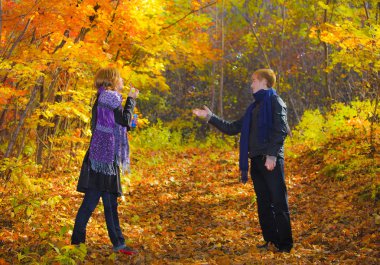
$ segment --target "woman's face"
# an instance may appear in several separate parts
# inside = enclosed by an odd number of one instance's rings
[[[253,93],[255,93],[262,89],[266,89],[267,87],[267,80],[264,78],[263,78],[260,80],[257,75],[253,74],[252,76],[252,80],[251,87]]]
[[[124,85],[123,78],[120,77],[118,80],[117,85],[116,86],[118,87],[116,87],[118,91],[122,91]]]

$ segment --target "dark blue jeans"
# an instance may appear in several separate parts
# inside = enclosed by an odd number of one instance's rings
[[[259,156],[251,159],[251,174],[257,199],[259,220],[265,242],[272,242],[280,249],[286,249],[290,250],[293,246],[293,243],[287,193],[284,171],[284,160],[278,157],[276,165],[273,171],[268,171],[265,166],[265,156]]]
[[[85,243],[86,235],[86,227],[89,220],[101,197],[103,202],[105,216],[108,233],[115,251],[125,246],[125,241],[121,231],[119,221],[117,209],[118,205],[117,200],[117,195],[111,193],[92,190],[88,190],[85,194],[83,201],[78,211],[76,218],[72,236],[71,241],[72,244],[76,244]]]

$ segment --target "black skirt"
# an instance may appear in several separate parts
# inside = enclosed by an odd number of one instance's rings
[[[93,171],[91,168],[88,152],[88,150],[83,161],[77,187],[77,191],[85,193],[88,190],[94,190],[103,192],[107,192],[115,194],[118,196],[122,196],[122,191],[120,179],[120,172],[119,168],[115,162],[114,166],[116,170],[117,174],[113,175],[108,175],[101,173]]]

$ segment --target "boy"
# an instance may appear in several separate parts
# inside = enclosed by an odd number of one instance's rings
[[[231,122],[226,121],[216,116],[205,105],[203,109],[194,109],[193,112],[196,116],[207,119],[209,123],[217,128],[222,132],[232,136],[241,132],[239,166],[242,174],[241,181],[246,184],[248,177],[248,157],[251,161],[251,176],[257,198],[259,220],[263,236],[265,243],[256,247],[260,249],[267,249],[270,243],[275,245],[279,252],[290,252],[293,246],[290,218],[288,204],[287,191],[285,183],[284,168],[284,141],[288,131],[286,105],[273,89],[276,81],[275,73],[270,69],[259,69],[253,73],[251,88],[253,93],[254,101],[247,109],[244,116],[238,120]]]

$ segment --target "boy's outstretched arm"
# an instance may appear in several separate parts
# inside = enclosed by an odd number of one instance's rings
[[[206,106],[205,105],[203,109],[194,109],[193,112],[196,116],[206,119],[207,121],[218,129],[222,132],[229,135],[235,135],[241,132],[242,125],[243,121],[243,117],[240,119],[232,122],[226,121],[220,118],[211,112],[211,110]]]

